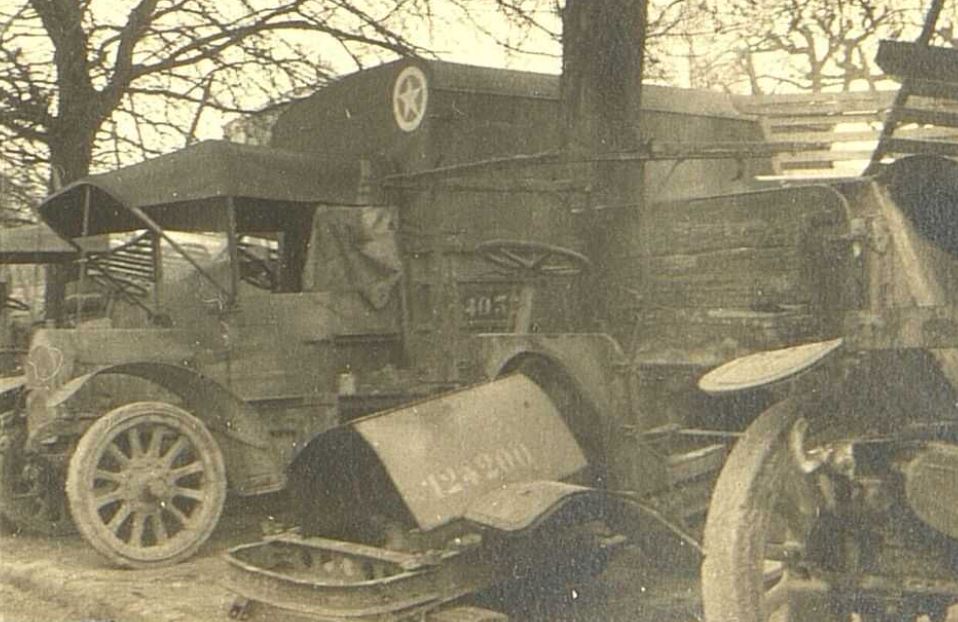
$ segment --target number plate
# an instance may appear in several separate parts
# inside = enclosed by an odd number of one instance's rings
[[[460,306],[464,326],[471,330],[509,330],[514,322],[515,311],[517,304],[516,287],[510,283],[474,283],[460,283]]]

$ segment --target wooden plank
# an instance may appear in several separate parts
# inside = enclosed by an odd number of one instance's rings
[[[884,112],[874,111],[859,112],[830,115],[814,112],[806,115],[768,116],[768,124],[773,129],[785,126],[802,126],[812,124],[828,124],[870,122],[882,122],[885,116]]]
[[[774,311],[810,305],[815,296],[802,280],[802,276],[797,270],[790,273],[766,273],[763,278],[748,282],[725,274],[721,279],[713,271],[708,278],[697,278],[675,279],[678,283],[649,278],[645,288],[647,303],[674,309],[708,309],[717,307],[729,309],[766,310]]]
[[[947,157],[958,157],[958,143],[954,142],[902,139],[900,138],[889,138],[884,142],[883,149],[883,153],[914,154],[918,154],[935,155]]]
[[[708,253],[699,258],[680,256],[661,258],[649,258],[646,265],[645,297],[648,302],[655,306],[686,308],[775,308],[779,305],[807,305],[814,297],[801,268],[801,262],[797,253],[784,252],[779,249],[751,249],[744,253],[722,252]]]
[[[768,123],[768,119],[765,117],[761,117],[759,122],[763,136],[767,138],[771,135],[771,129]],[[771,159],[773,172],[777,175],[782,174],[779,157],[777,155],[773,155]]]
[[[720,249],[771,247],[794,247],[808,228],[812,219],[829,218],[842,212],[842,204],[837,193],[827,188],[816,187],[797,189],[790,188],[711,197],[687,201],[655,203],[646,212],[648,230],[655,233],[650,238],[649,254],[654,255],[672,255],[691,254]],[[642,257],[636,256],[635,261],[642,262]]]
[[[649,222],[657,234],[650,241],[649,248],[651,256],[689,255],[733,248],[781,248],[790,246],[795,244],[800,234],[798,228],[789,223],[774,223],[758,218],[742,222],[733,222],[701,218],[696,220],[676,219],[669,222]]]
[[[877,141],[879,130],[858,131],[841,131],[843,132],[829,131],[776,133],[771,144],[775,144],[779,140],[794,143],[806,143],[810,145],[816,145],[831,144],[839,142],[854,142]]]
[[[152,272],[153,265],[152,261],[144,260],[131,257],[113,256],[94,259],[88,263],[92,265],[121,266],[130,266],[136,268],[142,268]]]
[[[878,141],[880,131],[877,127],[875,130],[792,133],[776,134],[770,145],[776,145],[778,139],[783,139],[783,144],[805,143],[809,145],[835,144],[837,143]],[[896,129],[896,136],[911,138],[930,138],[928,139],[958,137],[958,125],[954,128],[945,126],[931,127],[906,127]],[[958,122],[958,115],[954,116]],[[787,152],[787,148],[780,151]]]
[[[784,153],[780,155],[783,164],[808,163],[829,163],[839,161],[869,160],[873,152],[872,150],[835,150],[811,151],[796,153]]]
[[[899,120],[900,124],[913,123],[932,125],[954,127],[958,127],[958,112],[948,112],[936,110],[928,110],[909,107],[906,107],[899,110]],[[904,128],[896,130],[896,134],[900,135],[904,133]]]
[[[911,84],[910,94],[925,97],[940,99],[958,100],[958,84],[925,80],[914,80]]]
[[[896,128],[896,136],[905,138],[928,139],[942,139],[946,140],[958,137],[958,127],[954,128],[943,126],[907,127],[902,127]]]
[[[908,99],[908,107],[926,110],[932,110],[958,112],[958,102],[951,100],[920,96],[911,92]]]
[[[936,81],[947,82],[958,88],[958,49],[924,45],[912,42],[896,41],[881,41],[876,61],[883,71],[891,75],[912,80]]]
[[[790,104],[798,105],[813,102],[825,101],[844,102],[892,104],[898,89],[886,89],[875,91],[850,91],[807,93],[809,92],[733,96],[736,106],[746,107],[753,106],[770,106],[777,107]]]
[[[894,100],[897,90],[883,90],[885,91],[865,92],[812,93],[748,96],[737,97],[733,99],[734,106],[742,112],[762,115],[793,111],[801,112],[812,109],[824,112],[843,112],[850,111],[888,109]]]

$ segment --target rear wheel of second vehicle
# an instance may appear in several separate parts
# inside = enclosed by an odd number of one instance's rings
[[[75,530],[69,514],[63,488],[62,472],[53,461],[38,453],[26,450],[26,430],[20,425],[9,426],[0,424],[0,517],[16,530],[50,536],[67,535]]]
[[[96,550],[118,565],[136,568],[163,566],[182,561],[194,554],[213,532],[221,514],[226,495],[226,474],[221,452],[215,440],[202,422],[184,410],[164,402],[140,402],[121,406],[106,414],[89,428],[79,442],[70,461],[66,487],[71,511],[78,530]]]

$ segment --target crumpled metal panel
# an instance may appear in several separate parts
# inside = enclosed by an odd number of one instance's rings
[[[376,453],[421,529],[428,530],[462,517],[478,499],[509,484],[539,480],[562,480],[586,467],[585,456],[549,397],[532,381],[521,375],[514,375],[389,412],[358,420],[352,424]]]
[[[503,531],[515,532],[528,528],[539,519],[548,515],[572,497],[599,493],[591,488],[555,481],[534,481],[507,485],[484,496],[468,508],[465,517],[469,521]]]

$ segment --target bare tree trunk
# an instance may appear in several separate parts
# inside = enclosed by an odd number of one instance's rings
[[[628,329],[634,301],[621,293],[634,290],[619,281],[622,261],[629,261],[635,252],[634,235],[641,220],[643,166],[638,161],[618,162],[607,156],[639,148],[640,103],[647,15],[647,0],[568,0],[563,13],[563,72],[561,82],[563,144],[570,163],[587,162],[581,166],[573,164],[592,190],[586,207],[584,228],[585,250],[595,265],[589,298],[595,306],[595,315],[611,323],[601,328],[621,337]]]
[[[57,181],[64,184],[72,182],[89,174],[92,162],[92,153],[95,142],[95,137],[99,124],[93,125],[84,120],[78,120],[77,124],[69,128],[67,123],[57,123],[51,134],[49,142],[50,162],[52,173]]]
[[[637,144],[636,137],[643,65],[647,6],[647,0],[568,0],[563,13],[563,69],[561,85],[566,148],[575,153],[592,153],[632,148]]]

